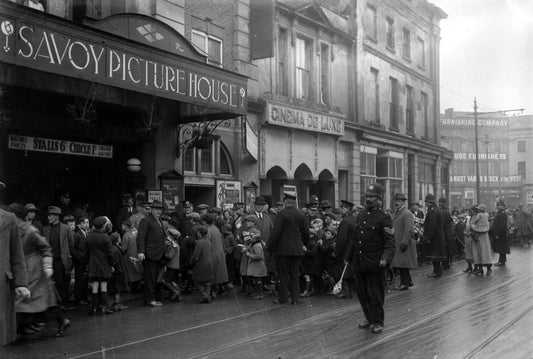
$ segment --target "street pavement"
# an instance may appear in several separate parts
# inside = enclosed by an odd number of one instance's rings
[[[122,312],[104,316],[88,317],[86,308],[69,310],[67,314],[73,323],[63,338],[51,338],[55,331],[55,324],[49,323],[43,332],[21,340],[15,344],[0,348],[0,358],[89,358],[93,359],[124,358],[377,358],[533,358],[533,262],[533,249],[513,247],[507,267],[494,267],[490,277],[462,273],[465,261],[458,261],[439,279],[425,277],[431,270],[431,266],[422,266],[413,272],[414,287],[407,291],[389,291],[386,296],[385,313],[385,331],[378,335],[358,328],[358,321],[364,319],[357,299],[338,299],[328,296],[317,296],[304,299],[300,305],[276,305],[268,295],[264,300],[256,300],[233,293],[226,297],[217,298],[210,304],[197,304],[197,292],[180,303],[165,302],[162,308],[143,307],[140,298],[127,301],[129,308]]]

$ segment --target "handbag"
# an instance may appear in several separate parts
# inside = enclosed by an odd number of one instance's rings
[[[347,268],[348,262],[346,262],[344,267],[343,271],[339,280],[335,285],[332,291],[332,294],[335,295],[341,293],[342,289],[342,283],[345,272]]]

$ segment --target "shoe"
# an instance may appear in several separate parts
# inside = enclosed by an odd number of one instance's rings
[[[111,308],[113,307],[103,307],[102,310],[102,314],[108,314],[106,315],[113,314],[115,311]]]
[[[256,300],[260,300],[264,299],[264,295],[260,294],[254,296],[252,296],[252,299]]]
[[[397,287],[394,287],[394,289],[400,291],[404,291],[409,289],[409,286],[405,285],[401,285]]]
[[[283,302],[278,299],[274,299],[273,302],[275,304],[283,305],[288,303],[287,302]]]
[[[35,323],[37,324],[32,324],[28,325],[28,328],[35,331],[35,332],[39,332],[42,331],[42,327],[39,324]]]
[[[374,324],[370,326],[370,332],[373,333],[382,333],[383,331],[383,326],[379,324]]]
[[[205,304],[211,303],[211,298],[209,297],[205,298],[202,298],[202,299],[198,301],[198,303]]]
[[[437,278],[442,276],[442,274],[438,274],[434,272],[427,275],[427,277],[433,278]]]
[[[88,314],[92,316],[93,316],[97,314],[97,307],[93,306],[89,312]]]
[[[32,329],[28,326],[26,326],[22,329],[22,333],[26,335],[32,334],[36,332],[36,331]]]
[[[409,287],[413,287],[414,285],[415,284],[411,281],[409,284]]]
[[[55,337],[60,337],[64,335],[64,331],[69,327],[71,323],[70,320],[66,319],[64,319],[63,323],[60,325],[58,331],[55,335]]]
[[[300,297],[305,298],[310,296],[310,295],[309,291],[305,290],[305,291],[299,294]]]
[[[358,328],[363,329],[369,328],[371,326],[371,322],[367,320],[364,321],[358,324]]]
[[[505,266],[505,262],[503,263],[497,262],[499,263],[495,263],[494,266]]]
[[[161,307],[162,305],[162,303],[158,301],[150,301],[148,304],[148,306],[153,307]]]
[[[490,276],[492,273],[492,269],[490,268],[488,268],[486,274],[486,276]]]

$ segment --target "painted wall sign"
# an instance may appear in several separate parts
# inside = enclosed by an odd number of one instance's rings
[[[482,160],[507,160],[508,158],[506,153],[488,153],[479,152],[479,159]],[[454,160],[475,160],[476,158],[476,154],[474,153],[465,153],[455,152],[454,155]]]
[[[287,127],[303,130],[323,133],[337,135],[341,136],[344,135],[344,119],[341,117],[329,115],[321,113],[313,112],[298,108],[268,102],[266,123]]]
[[[8,141],[8,148],[18,150],[44,152],[64,154],[93,157],[108,158],[113,158],[113,146],[108,145],[94,144],[70,141],[16,135],[10,134]]]
[[[514,184],[518,183],[522,184],[522,177],[519,175],[512,175],[508,176],[479,176],[479,181],[482,183],[496,183],[507,184],[514,183]],[[461,176],[450,176],[450,183],[476,183],[476,176],[467,176],[463,175]]]
[[[475,119],[472,117],[468,117],[466,118],[441,118],[440,122],[442,126],[451,126],[456,127],[454,126],[469,127],[475,127]],[[509,119],[484,119],[478,117],[478,127],[508,127]]]
[[[170,54],[154,54],[154,49],[143,49],[141,44],[137,47],[129,46],[111,37],[96,39],[81,31],[62,26],[51,21],[44,24],[29,22],[30,16],[18,20],[0,13],[0,42],[4,45],[0,52],[0,61],[66,76],[74,77],[148,94],[231,112],[237,114],[246,114],[247,102],[247,81],[245,77],[216,68],[212,66]]]

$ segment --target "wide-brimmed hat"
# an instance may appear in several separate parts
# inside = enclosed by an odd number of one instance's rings
[[[153,200],[155,201],[151,202],[150,207],[153,208],[159,208],[163,209],[164,207],[163,203],[162,202],[158,200]]]
[[[25,212],[27,213],[33,211],[33,212],[37,212],[40,210],[32,203],[27,203],[24,207]]]
[[[201,204],[196,207],[197,209],[198,210],[202,210],[207,209],[210,207],[206,204]]]
[[[62,215],[62,212],[60,208],[56,206],[49,206],[46,213],[48,214],[57,215],[59,216]]]
[[[395,193],[394,198],[394,200],[407,200],[407,196],[403,193],[399,192],[401,193]]]

